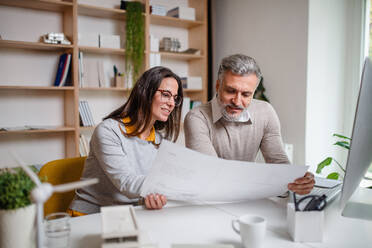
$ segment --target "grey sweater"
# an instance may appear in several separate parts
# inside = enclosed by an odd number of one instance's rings
[[[138,201],[141,186],[148,172],[157,153],[157,149],[151,142],[143,140],[137,137],[125,137],[120,130],[119,125],[121,125],[121,129],[125,131],[124,125],[113,119],[107,119],[98,125],[93,134],[90,143],[90,152],[85,164],[82,179],[95,178],[99,178],[99,183],[91,186],[76,190],[76,195],[73,201],[70,205],[71,209],[88,214],[100,212],[100,206],[116,205],[133,203]],[[162,137],[156,132],[156,143],[160,143]]]
[[[209,102],[196,108],[191,110],[186,116],[184,125],[185,137],[185,142],[187,147],[206,154],[226,159],[255,162],[257,154],[260,148],[267,163],[290,163],[286,154],[283,148],[280,130],[280,123],[276,113],[272,106],[266,102],[253,99],[248,109],[250,116],[249,122],[230,122],[223,119],[216,97]]]

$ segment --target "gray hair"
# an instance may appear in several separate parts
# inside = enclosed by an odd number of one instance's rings
[[[224,75],[227,71],[231,71],[234,75],[235,74],[242,76],[244,75],[255,74],[257,77],[259,82],[261,81],[262,75],[260,69],[258,65],[254,59],[248,56],[241,54],[234,54],[223,58],[218,71],[218,79],[222,84]]]

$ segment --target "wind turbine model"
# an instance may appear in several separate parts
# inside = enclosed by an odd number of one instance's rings
[[[27,174],[36,185],[36,186],[31,192],[31,200],[36,203],[37,209],[37,248],[43,248],[44,233],[43,218],[43,206],[45,202],[49,199],[53,192],[66,192],[75,189],[87,186],[92,184],[99,183],[97,178],[69,183],[54,186],[49,183],[41,183],[37,175],[22,161],[17,156],[13,154],[14,158]]]

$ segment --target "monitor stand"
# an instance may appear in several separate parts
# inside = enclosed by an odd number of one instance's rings
[[[342,216],[353,218],[356,218],[368,220],[372,220],[372,189],[358,187],[350,199],[346,204],[342,212]]]

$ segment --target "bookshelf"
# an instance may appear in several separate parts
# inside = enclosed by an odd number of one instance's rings
[[[103,22],[103,26],[111,28],[123,38],[126,15],[126,11],[119,9],[120,1],[114,6],[109,7],[106,1],[102,0],[102,6],[85,4],[90,1],[66,0],[0,0],[0,8],[7,8],[6,12],[19,12],[31,10],[44,15],[46,19],[57,19],[55,32],[63,32],[71,42],[71,45],[47,44],[38,41],[38,37],[49,32],[42,29],[43,25],[35,25],[30,21],[29,27],[36,35],[24,38],[13,37],[8,38],[6,34],[1,33],[0,52],[5,50],[9,57],[13,52],[18,59],[24,53],[30,57],[36,58],[41,63],[50,64],[50,61],[58,61],[59,55],[63,53],[72,53],[71,66],[71,86],[57,87],[52,86],[55,73],[55,64],[47,69],[50,80],[42,79],[33,81],[24,79],[20,76],[10,81],[0,78],[0,97],[4,95],[18,99],[25,99],[33,103],[37,99],[47,99],[53,103],[56,102],[59,117],[52,108],[45,107],[45,111],[52,112],[56,122],[50,124],[51,128],[39,130],[22,130],[0,131],[0,150],[6,146],[5,141],[16,140],[14,146],[24,138],[28,143],[39,140],[58,139],[63,148],[62,157],[72,157],[79,156],[79,136],[81,132],[92,131],[95,127],[80,127],[78,106],[80,100],[92,99],[93,105],[99,111],[101,105],[105,105],[107,99],[116,99],[110,106],[105,106],[111,111],[125,102],[125,98],[129,95],[130,89],[113,87],[107,88],[92,87],[88,85],[83,88],[79,88],[79,52],[83,53],[85,58],[117,60],[121,71],[124,71],[125,50],[122,43],[121,49],[103,48],[78,45],[78,34],[85,28],[91,23],[94,28],[95,22]],[[169,67],[177,73],[177,65],[173,69],[173,64],[178,65],[190,76],[198,76],[202,78],[203,86],[201,90],[184,89],[184,95],[193,100],[207,102],[207,68],[208,64],[207,33],[207,0],[184,0],[186,4],[196,10],[196,21],[191,21],[171,17],[151,15],[150,10],[150,0],[141,0],[145,7],[144,11],[146,44],[144,52],[145,58],[143,70],[149,69],[149,58],[151,53],[161,54],[162,65]],[[196,48],[201,51],[200,55],[165,52],[150,52],[149,36],[154,30],[173,31],[182,33],[188,47]],[[40,109],[32,109],[33,104],[29,104],[31,113],[37,116],[42,124],[49,124],[48,113],[38,116]],[[35,68],[41,75],[42,68]],[[45,158],[42,162],[47,162],[51,158]],[[109,113],[102,108],[101,112]],[[0,127],[7,124],[0,123]],[[95,5],[100,1],[94,1]],[[102,113],[98,119],[102,119]]]

